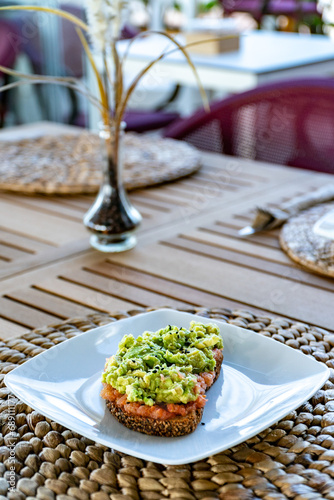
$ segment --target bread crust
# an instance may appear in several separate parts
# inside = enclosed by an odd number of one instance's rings
[[[184,416],[177,416],[177,417],[165,420],[154,419],[149,417],[143,417],[129,414],[123,411],[122,408],[113,402],[107,400],[106,405],[113,416],[121,423],[128,428],[135,431],[150,435],[168,437],[178,437],[192,433],[197,427],[203,417],[204,408],[200,408],[193,411]],[[218,378],[221,371],[223,358],[223,354],[221,354],[221,358],[216,362],[215,373],[215,377],[211,386],[213,385]]]
[[[113,402],[109,401],[106,401],[107,406],[111,413],[118,421],[130,429],[133,430],[150,435],[169,437],[176,437],[188,434],[194,431],[201,420],[203,414],[204,408],[197,409],[185,416],[179,416],[171,419],[163,420],[131,415],[125,412]]]

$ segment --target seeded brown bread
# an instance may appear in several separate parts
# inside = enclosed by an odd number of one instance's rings
[[[192,433],[197,427],[201,420],[205,408],[196,409],[185,416],[179,416],[166,420],[152,419],[154,418],[131,415],[123,411],[123,409],[114,402],[106,401],[106,405],[114,417],[121,423],[129,429],[150,435],[169,437],[178,437]],[[222,350],[221,355],[216,363],[214,383],[219,376],[221,369],[223,358]]]
[[[166,420],[162,420],[145,417],[131,415],[124,412],[121,407],[117,406],[114,402],[106,401],[107,407],[116,419],[125,426],[132,430],[151,435],[169,437],[174,437],[186,435],[194,431],[201,420],[204,409],[202,408],[194,411],[183,417],[181,416]]]

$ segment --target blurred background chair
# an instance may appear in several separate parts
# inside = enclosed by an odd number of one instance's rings
[[[15,45],[27,58],[33,72],[37,74],[50,74],[50,66],[47,59],[50,55],[50,51],[45,50],[43,36],[40,26],[41,17],[33,12],[18,11],[10,14],[10,20],[18,35],[15,41]],[[79,80],[85,78],[85,68],[83,48],[74,26],[69,22],[63,19],[59,19],[59,32],[58,43],[53,45],[52,51],[58,51],[57,57],[58,63],[54,74],[58,76],[73,77]],[[169,124],[179,117],[179,113],[167,112],[163,109],[177,96],[178,88],[173,88],[168,91],[168,95],[163,95],[156,107],[148,110],[130,110],[126,115],[127,129],[132,131],[143,132],[159,129]],[[57,108],[61,108],[60,121],[70,124],[84,127],[89,125],[89,119],[85,102],[71,89],[58,89],[62,96],[61,101]],[[43,92],[43,86],[39,85],[35,87],[40,109],[44,119],[55,119],[50,108],[50,100],[49,85]],[[59,2],[59,7],[84,20],[85,20],[85,8],[68,2]],[[122,39],[132,39],[139,31],[127,24],[122,31]],[[48,21],[50,18],[43,18]]]
[[[249,91],[229,97],[212,105],[210,112],[200,111],[193,116],[176,122],[165,130],[164,136],[187,141],[200,149],[229,155],[330,173],[334,173],[334,79],[313,78],[305,80],[283,81],[261,86]]]
[[[47,14],[43,14],[30,11],[15,11],[1,14],[14,25],[16,35],[13,43],[22,56],[18,64],[21,65],[24,59],[23,72],[28,72],[45,75],[64,76],[71,76],[79,79],[83,77],[84,70],[82,46],[73,25],[63,19]],[[36,85],[31,88],[38,100],[41,115],[43,119],[52,120],[57,119],[53,112],[55,104],[51,102],[55,98],[63,100],[65,95],[66,106],[61,102],[57,104],[57,117],[62,119],[63,107],[69,116],[64,116],[64,122],[72,122],[79,111],[79,107],[77,97],[72,90],[61,89],[57,95],[50,92],[51,86]],[[55,0],[54,4],[50,3],[50,7],[60,7],[83,19],[84,15],[83,9],[68,3],[58,4]],[[26,0],[12,0],[11,5],[43,5],[43,1],[35,0],[30,2]]]
[[[13,68],[18,54],[15,43],[15,40],[18,35],[17,30],[14,24],[8,21],[0,19],[0,65],[10,68]],[[2,92],[0,95],[0,128],[2,128],[4,123],[5,114],[8,108],[9,97],[10,93],[8,92]],[[5,85],[10,82],[10,77],[0,71],[0,82]]]
[[[286,26],[289,31],[297,30],[300,23],[305,23],[310,26],[311,32],[318,32],[317,28],[321,19],[321,13],[316,0],[219,0],[224,10],[224,14],[228,16],[237,12],[249,13],[255,20],[260,28],[262,24],[263,17],[267,15],[276,16],[285,16],[289,21]]]

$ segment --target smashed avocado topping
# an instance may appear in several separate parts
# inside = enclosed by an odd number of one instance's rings
[[[212,351],[216,348],[223,349],[223,343],[218,326],[211,324],[205,325],[192,321],[189,329],[169,325],[155,332],[147,331],[135,339],[132,335],[125,335],[119,344],[117,353],[107,360],[101,382],[109,384],[122,394],[127,394],[128,402],[142,402],[151,406],[156,403],[187,403],[198,399],[198,392],[194,390],[197,383],[196,373],[214,371],[216,363]]]

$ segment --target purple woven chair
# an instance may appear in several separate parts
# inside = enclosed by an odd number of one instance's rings
[[[166,129],[164,136],[184,140],[203,150],[267,162],[330,173],[334,173],[334,79],[315,78],[304,80],[284,81],[260,86],[250,91],[229,97],[212,105],[210,112],[200,111],[193,116],[176,122]]]
[[[60,26],[62,35],[63,47],[63,61],[62,76],[71,76],[77,78],[82,78],[84,73],[83,62],[83,48],[74,26],[67,21],[61,20]],[[26,40],[22,37],[19,39],[21,48],[29,58],[36,73],[43,73],[44,55],[38,30],[36,24],[35,14],[25,12],[14,17],[18,29],[21,33],[24,28],[30,27],[29,36]],[[127,130],[139,132],[144,132],[159,129],[168,125],[178,118],[180,114],[174,113],[167,113],[159,109],[152,111],[134,111],[128,112],[125,118],[127,123]],[[64,117],[64,121],[74,125],[84,127],[88,125],[88,118],[84,113],[80,112],[78,100],[76,94],[70,89],[68,89],[69,96],[71,103],[70,115]],[[59,7],[82,19],[86,18],[84,8],[71,5],[64,0]],[[121,39],[131,39],[139,32],[130,25],[125,25],[121,34]],[[42,109],[44,104],[42,95],[38,93]]]
[[[15,27],[10,21],[0,20],[0,65],[10,68],[12,68],[15,62],[18,52],[15,43],[18,35],[17,31]],[[8,92],[0,93],[0,127],[3,127],[4,119],[8,103]],[[0,80],[2,80],[4,84],[8,83],[9,77],[0,71]]]
[[[19,35],[16,45],[27,55],[36,73],[43,74],[44,68],[44,52],[39,30],[38,19],[36,13],[27,11],[19,12],[12,15],[12,21],[15,25]],[[62,75],[80,78],[83,76],[83,58],[79,55],[83,53],[82,45],[73,24],[59,17],[63,54],[63,62]],[[63,3],[58,7],[84,20],[84,12],[82,8],[74,6],[70,4]]]
[[[280,15],[284,15],[299,19],[310,15],[320,17],[322,16],[317,7],[317,2],[313,0],[219,0],[223,7],[225,15],[229,15],[235,12],[244,12],[249,13],[260,25],[263,15],[267,14],[276,16]]]
[[[38,19],[36,13],[27,11],[19,12],[11,15],[11,20],[15,27],[18,34],[16,41],[16,47],[21,51],[26,54],[36,74],[45,74],[45,56],[39,28]],[[83,49],[80,40],[72,23],[60,18],[60,29],[62,41],[62,61],[61,76],[71,76],[75,78],[81,78],[83,75]],[[77,97],[71,89],[67,89],[72,108],[70,115],[67,119],[69,123],[73,122],[78,113],[78,102]],[[83,9],[64,2],[59,7],[84,20],[84,13]],[[45,98],[40,91],[40,87],[36,86],[37,93],[36,94],[40,103],[41,109],[45,109]],[[59,50],[56,46],[54,50]]]
[[[11,68],[14,64],[17,55],[17,51],[15,49],[15,45],[14,41],[17,34],[17,32],[15,27],[11,22],[0,19],[0,64],[7,67]],[[4,74],[0,72],[0,77]]]

